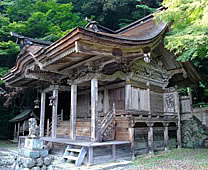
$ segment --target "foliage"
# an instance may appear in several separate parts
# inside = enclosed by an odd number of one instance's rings
[[[8,72],[8,68],[4,67],[0,67],[0,78],[6,74]],[[3,85],[3,81],[1,79],[0,82],[0,86]]]
[[[196,58],[203,59],[208,57],[208,36],[207,38],[208,30],[208,10],[207,6],[208,4],[208,0],[164,0],[163,5],[169,9],[164,10],[157,15],[157,19],[164,20],[169,23],[172,23],[171,29],[165,38],[166,47],[177,55],[179,56],[178,60],[185,61],[192,60]]]

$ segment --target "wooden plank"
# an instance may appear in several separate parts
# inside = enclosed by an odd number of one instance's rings
[[[75,166],[79,166],[83,163],[85,156],[87,152],[87,148],[86,147],[82,147],[81,152],[79,153],[77,161],[75,162]]]
[[[57,117],[58,103],[58,90],[56,87],[53,91],[53,96],[55,99],[54,103],[52,107],[52,137],[56,137],[56,133],[57,123]]]
[[[71,108],[70,112],[71,110],[70,117],[70,138],[71,140],[75,140],[76,138],[76,122],[77,106],[77,85],[73,84],[72,86],[71,84]]]
[[[44,129],[45,115],[45,106],[46,98],[46,94],[47,93],[43,92],[41,94],[41,103],[40,118],[40,137],[43,137],[44,135]]]
[[[94,79],[91,80],[91,141],[96,142],[94,141],[99,141],[99,137],[98,122],[98,109],[97,111],[98,103],[98,80],[94,78]]]

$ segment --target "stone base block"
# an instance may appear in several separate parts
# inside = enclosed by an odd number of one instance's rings
[[[31,150],[22,148],[20,149],[19,150],[19,154],[24,157],[35,158],[42,157],[46,157],[48,154],[48,150]]]
[[[41,139],[33,138],[26,138],[25,141],[25,147],[23,148],[32,149],[30,150],[35,149],[43,149],[43,141],[39,140]]]

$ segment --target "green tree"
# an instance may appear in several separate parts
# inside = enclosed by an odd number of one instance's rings
[[[157,20],[164,20],[171,24],[171,30],[166,34],[165,41],[166,47],[177,55],[179,56],[179,60],[183,61],[192,60],[196,58],[204,59],[208,57],[208,19],[207,21],[208,15],[208,0],[164,0],[163,5],[169,9],[164,10],[157,15]]]

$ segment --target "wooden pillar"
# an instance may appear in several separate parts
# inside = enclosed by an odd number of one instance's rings
[[[103,109],[104,113],[107,113],[109,110],[109,97],[108,90],[106,87],[104,90],[104,103],[103,101],[104,105],[103,103],[104,107]]]
[[[154,155],[154,148],[153,133],[153,127],[154,123],[150,122],[146,124],[149,126],[148,137],[148,144],[149,154]]]
[[[56,138],[56,134],[57,122],[57,117],[58,103],[58,88],[55,88],[53,91],[53,96],[55,100],[54,100],[52,108],[52,137]]]
[[[47,121],[47,136],[51,135],[49,134],[50,132],[50,122],[48,118]]]
[[[14,125],[14,140],[17,136],[16,133],[17,129],[16,126],[16,122]]]
[[[20,129],[20,122],[18,122],[18,126],[17,135],[17,139],[19,139]]]
[[[25,125],[25,120],[23,123],[23,135],[24,137]]]
[[[92,165],[94,161],[93,158],[93,147],[89,147],[88,150],[88,165]]]
[[[174,92],[175,96],[174,94],[175,98],[175,111],[177,114],[178,119],[177,126],[177,147],[180,148],[181,148],[181,124],[180,109],[180,105],[178,92]]]
[[[125,110],[131,109],[132,107],[131,108],[132,99],[131,88],[131,84],[126,84],[125,87]]]
[[[99,141],[99,135],[98,118],[98,112],[97,108],[98,104],[98,80],[94,78],[94,79],[91,80],[91,141],[95,142],[98,141]]]
[[[135,133],[133,126],[132,128],[129,128],[129,139],[131,142],[131,147],[132,155],[132,159],[135,159],[135,149],[134,151],[135,147],[135,140],[134,142],[135,138],[134,132]]]
[[[46,94],[47,93],[43,92],[41,94],[41,103],[40,118],[40,137],[43,137],[44,135],[44,129],[45,115],[45,106],[46,98]]]
[[[168,133],[168,127],[169,123],[163,123],[164,128],[165,126],[164,133],[164,150],[167,151],[169,150],[168,142],[169,138]]]
[[[71,140],[75,140],[76,138],[76,122],[77,106],[77,85],[73,84],[72,86],[71,84],[71,108],[70,112],[71,110],[70,115],[70,138]]]
[[[150,88],[148,88],[147,91],[147,105],[149,113],[150,115],[151,113],[151,103],[150,92]]]

